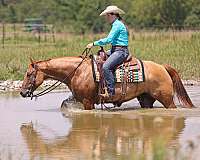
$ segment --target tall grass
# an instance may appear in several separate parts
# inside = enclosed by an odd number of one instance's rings
[[[0,160],[20,160],[24,159],[23,156],[24,158],[24,154],[18,150],[15,151],[13,150],[12,149],[10,146],[7,146],[0,144]]]
[[[147,60],[151,60],[161,64],[165,64],[166,63],[172,65],[180,73],[182,78],[187,79],[198,79],[200,78],[200,74],[199,70],[200,66],[199,59],[200,61],[200,32],[189,32],[183,31],[185,32],[160,32],[146,33],[142,33],[138,34],[134,41],[131,41],[130,45],[132,50],[132,45],[134,48],[134,52],[136,56],[136,57]]]
[[[151,60],[161,64],[169,64],[175,68],[180,74],[183,79],[200,79],[200,74],[199,70],[200,66],[199,59],[200,61],[200,32],[188,31],[179,31],[175,32],[171,31],[154,31],[150,32],[146,31],[139,31],[135,32],[133,30],[130,34],[129,49],[131,54],[140,59],[147,60]],[[24,33],[24,35],[15,40],[11,38],[7,37],[5,43],[5,48],[0,47],[0,80],[12,79],[15,80],[22,79],[27,67],[28,63],[30,62],[29,58],[31,57],[36,60],[43,60],[56,57],[65,56],[76,56],[81,54],[87,44],[88,43],[98,39],[105,36],[105,34],[99,35],[75,35],[64,33],[58,33],[55,35],[56,39],[56,43],[53,43],[51,37],[47,37],[47,41],[44,42],[44,35],[41,35],[42,41],[40,44],[37,41],[37,35],[35,35],[35,38],[28,35],[33,33]],[[95,54],[99,47],[94,47],[91,52]],[[108,49],[109,45],[105,48]]]

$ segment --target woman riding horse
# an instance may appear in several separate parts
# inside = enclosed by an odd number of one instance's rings
[[[118,106],[125,102],[134,98],[138,98],[141,107],[148,107],[152,108],[155,101],[158,100],[166,108],[176,108],[173,97],[175,93],[184,106],[190,108],[194,106],[187,93],[176,70],[168,65],[162,65],[149,61],[143,61],[145,81],[138,83],[127,83],[126,95],[122,99],[121,92],[121,83],[117,83],[115,84],[112,71],[115,67],[126,59],[128,55],[128,32],[126,27],[120,20],[120,14],[125,13],[116,6],[109,6],[99,15],[106,15],[107,20],[112,24],[112,29],[107,37],[94,42],[87,45],[87,49],[93,46],[98,46],[110,43],[112,46],[110,55],[103,67],[106,81],[108,88],[108,94],[102,95],[105,99],[104,103],[112,103]],[[76,100],[82,103],[85,109],[90,110],[95,108],[94,104],[99,104],[101,99],[98,94],[98,85],[95,81],[93,75],[93,69],[91,59],[87,57],[83,59],[82,57],[61,57],[39,62],[32,61],[27,70],[21,89],[21,95],[24,97],[32,97],[34,92],[43,82],[45,80],[49,78],[60,81],[68,86]],[[43,95],[44,91],[43,92],[38,95]],[[108,97],[112,95],[112,98]]]
[[[87,45],[87,48],[90,48],[94,46],[102,46],[111,43],[112,47],[108,55],[109,56],[108,58],[103,65],[103,72],[104,76],[107,86],[107,92],[104,93],[106,94],[101,94],[102,97],[107,98],[112,98],[115,94],[115,83],[113,70],[120,64],[125,60],[126,60],[129,54],[128,47],[128,32],[127,28],[123,22],[121,20],[120,14],[124,14],[124,11],[120,9],[116,6],[109,6],[99,15],[101,16],[105,16],[107,21],[112,25],[111,31],[110,32],[107,37],[94,42]]]

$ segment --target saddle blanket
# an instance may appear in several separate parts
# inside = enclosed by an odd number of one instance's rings
[[[143,64],[141,60],[134,58],[133,57],[134,61],[132,61],[124,63],[117,67],[117,68],[114,73],[115,77],[115,82],[124,82],[122,81],[126,80],[126,82],[134,83],[143,82],[145,81],[144,70]],[[99,82],[100,80],[100,75],[99,70],[97,66],[97,62],[96,60],[97,56],[93,56],[93,75],[96,82]]]

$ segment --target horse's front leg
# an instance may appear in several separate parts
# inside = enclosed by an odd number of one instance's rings
[[[85,110],[91,110],[95,108],[94,106],[94,102],[92,100],[85,98],[84,98],[82,102]]]

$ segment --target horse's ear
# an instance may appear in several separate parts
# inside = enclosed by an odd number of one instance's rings
[[[36,61],[35,61],[30,57],[31,64],[33,68],[37,69],[38,67],[36,63]]]
[[[30,57],[31,64],[34,64],[36,62]]]
[[[38,67],[37,63],[31,63],[31,66],[35,69],[36,69],[37,71]]]

